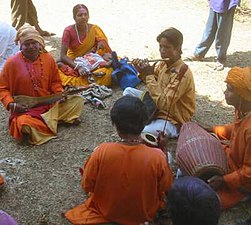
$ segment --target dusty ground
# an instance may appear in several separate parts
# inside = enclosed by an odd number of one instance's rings
[[[20,225],[65,225],[69,223],[61,217],[61,213],[83,201],[85,196],[80,187],[80,175],[78,171],[87,157],[97,144],[105,141],[116,140],[117,137],[109,119],[109,109],[115,100],[121,96],[121,90],[116,86],[112,97],[106,99],[107,110],[98,110],[86,104],[82,117],[82,123],[77,127],[58,127],[58,138],[38,147],[19,144],[10,137],[7,130],[8,114],[1,105],[0,110],[0,173],[5,174],[7,182],[0,192],[0,208],[11,214],[17,220]],[[158,58],[158,46],[155,40],[160,31],[170,26],[180,29],[184,35],[184,58],[192,54],[195,46],[199,41],[208,15],[207,1],[199,0],[195,1],[189,0],[160,0],[152,1],[148,0],[126,1],[104,0],[100,1],[86,0],[84,3],[90,8],[90,22],[101,26],[109,38],[111,47],[121,56],[148,58]],[[197,110],[194,120],[202,121],[211,124],[228,122],[232,120],[233,109],[226,106],[222,92],[225,88],[224,79],[230,67],[235,66],[251,66],[251,16],[240,16],[234,24],[231,43],[229,48],[227,66],[223,72],[217,72],[212,69],[214,62],[215,52],[213,47],[209,52],[205,62],[187,62],[194,74],[197,92]],[[56,0],[44,1],[35,0],[34,3],[37,7],[41,27],[57,34],[54,38],[47,38],[47,48],[57,60],[63,28],[73,22],[71,11],[74,5],[82,2],[74,0],[62,1],[60,6]],[[246,202],[222,213],[220,225],[232,225],[251,216],[251,202]],[[9,1],[0,0],[0,20],[10,22],[10,10]]]

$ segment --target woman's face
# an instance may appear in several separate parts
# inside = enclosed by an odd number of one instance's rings
[[[79,10],[77,12],[75,19],[76,24],[80,24],[87,23],[89,18],[89,16],[88,11],[84,8],[79,8]]]
[[[30,39],[23,42],[21,46],[21,50],[24,56],[28,59],[33,61],[37,59],[40,53],[41,46],[40,46],[39,42],[36,41],[32,39]]]
[[[166,38],[161,38],[159,42],[159,51],[162,59],[163,58],[170,58],[171,61],[175,61],[180,57],[180,53],[179,52],[175,47],[175,46],[170,43]]]

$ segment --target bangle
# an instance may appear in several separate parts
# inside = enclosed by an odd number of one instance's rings
[[[74,70],[76,70],[78,68],[79,64],[80,63],[76,63],[76,67],[75,65]]]
[[[17,103],[14,102],[13,104],[14,104],[12,112],[15,112],[17,104]]]

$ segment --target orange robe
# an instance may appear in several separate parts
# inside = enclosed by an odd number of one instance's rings
[[[0,175],[0,186],[4,184],[4,177],[3,179],[2,175]]]
[[[108,44],[108,40],[106,36],[100,27],[96,25],[92,25],[87,35],[83,41],[82,39],[82,44],[78,44],[78,46],[74,48],[70,48],[68,45],[69,49],[67,55],[69,58],[74,59],[77,57],[80,57],[86,54],[91,51],[92,48],[96,47],[97,43],[97,42],[101,41],[103,42],[105,47],[101,51],[101,49],[96,52],[97,53],[102,56],[103,56],[104,53],[111,53],[111,50]],[[86,76],[80,77],[70,76],[66,74],[64,74],[60,69],[59,71],[60,77],[62,81],[63,86],[70,85],[81,86],[89,84],[89,83]],[[94,75],[93,78],[95,79],[95,83],[101,85],[111,86],[112,82],[112,79],[111,74],[114,70],[110,67],[111,68],[99,68],[94,71],[97,72],[102,72],[106,74],[102,77],[98,77]],[[65,28],[64,35],[70,39],[69,34],[66,32],[70,29],[72,29],[70,25],[69,27]],[[75,29],[74,32],[75,34]]]
[[[7,110],[9,103],[14,102],[13,96],[18,95],[23,95],[35,97],[48,95],[63,91],[56,63],[50,54],[46,53],[41,53],[37,60],[33,62],[27,59],[19,52],[7,60],[0,75],[0,99]],[[44,120],[38,118],[24,113],[22,113],[14,117],[9,124],[10,134],[17,139],[21,139],[23,135],[24,127],[26,128],[26,133],[33,133],[31,143],[34,144],[41,144],[50,139],[55,137],[55,133],[56,129],[50,129]],[[48,106],[46,112],[52,107]],[[56,106],[61,110],[62,106]],[[54,109],[54,112],[58,112],[58,109]],[[36,91],[35,85],[39,86]],[[59,118],[55,116],[54,120]],[[72,111],[68,108],[68,112]]]
[[[68,220],[74,224],[98,224],[111,222],[115,222],[120,224],[137,225],[145,221],[152,221],[158,209],[164,206],[164,200],[165,194],[172,184],[173,178],[172,174],[164,153],[159,149],[151,148],[143,144],[130,146],[120,143],[103,143],[95,150],[87,161],[84,167],[84,171],[82,179],[82,187],[84,191],[89,192],[89,197],[84,203],[68,211],[65,215]]]
[[[218,191],[221,201],[222,207],[227,208],[232,207],[242,200],[246,196],[239,191],[240,187],[242,190],[243,188],[251,194],[251,138],[251,115],[250,113],[241,119],[236,118],[234,124],[230,125],[220,126],[214,126],[214,132],[222,139],[226,139],[231,141],[231,144],[229,146],[225,146],[225,151],[230,169],[230,173],[224,175],[224,181],[226,185]]]

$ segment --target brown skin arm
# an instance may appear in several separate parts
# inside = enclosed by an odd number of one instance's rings
[[[224,181],[223,176],[214,176],[208,180],[208,184],[215,190],[217,191],[218,190],[224,185]]]
[[[166,134],[162,131],[160,131],[157,138],[158,142],[158,146],[166,155],[167,156],[168,149],[167,148],[168,138]]]
[[[12,111],[10,112],[15,112],[22,113],[27,111],[28,109],[27,107],[20,104],[18,103],[12,102],[8,104],[8,110]]]
[[[62,44],[61,46],[60,59],[64,64],[68,65],[72,68],[74,69],[77,65],[72,59],[67,56],[68,47]],[[80,76],[82,76],[86,75],[86,72],[84,68],[80,66],[79,65],[76,69],[78,72]]]

